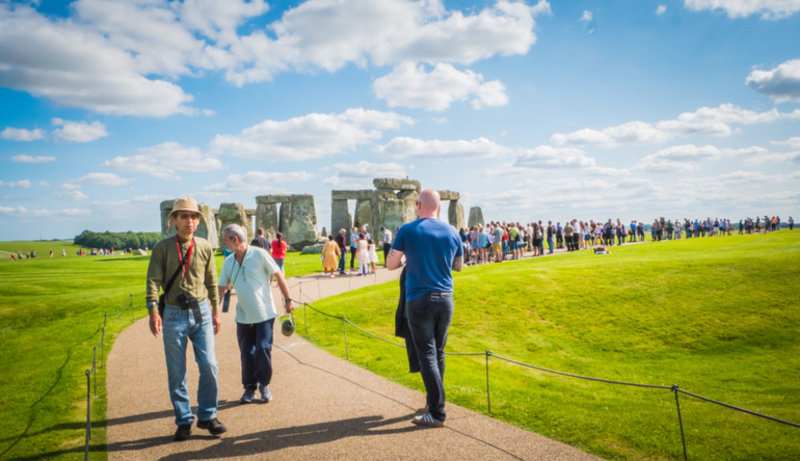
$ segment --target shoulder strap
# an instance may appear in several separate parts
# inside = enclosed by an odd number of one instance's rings
[[[180,263],[179,266],[177,270],[168,282],[164,290],[164,295],[166,295],[169,291],[178,275],[180,274],[183,267]],[[181,255],[181,260],[185,259],[187,255]],[[188,255],[188,250],[187,253]]]

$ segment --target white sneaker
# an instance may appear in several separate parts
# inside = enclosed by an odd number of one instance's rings
[[[328,277],[333,278],[335,277],[334,274],[332,274]]]

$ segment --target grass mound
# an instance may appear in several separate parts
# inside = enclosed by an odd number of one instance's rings
[[[797,335],[800,320],[800,234],[783,231],[767,235],[696,239],[616,247],[611,255],[596,256],[588,251],[553,257],[468,268],[455,277],[455,313],[448,340],[449,352],[492,352],[503,356],[550,369],[613,380],[671,386],[674,382],[687,391],[794,422],[800,421],[800,342]],[[640,389],[574,379],[535,371],[494,359],[490,361],[492,416],[609,459],[683,459],[674,395],[670,391]],[[764,460],[800,459],[800,430],[683,396],[681,402],[689,459]],[[395,282],[348,293],[315,303],[315,307],[336,315],[343,315],[360,326],[392,340],[399,287]],[[420,376],[408,374],[404,350],[367,337],[353,330],[348,334],[350,361],[408,387],[423,390]],[[452,357],[448,357],[445,383],[448,401],[486,413],[485,357]],[[344,357],[342,325],[308,310],[308,339],[332,353]],[[305,333],[302,316],[297,315],[299,333]]]

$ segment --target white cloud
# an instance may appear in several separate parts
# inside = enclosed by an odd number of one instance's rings
[[[761,14],[761,19],[777,19],[790,16],[800,10],[800,2],[792,0],[684,0],[685,5],[688,9],[696,11],[705,10],[715,10],[719,9],[724,10],[729,18],[741,18],[756,14]]]
[[[0,186],[4,185],[10,188],[28,188],[32,187],[33,184],[28,180],[19,180],[21,181],[16,181],[4,182],[0,181]]]
[[[779,145],[787,145],[794,149],[800,149],[800,137],[792,137],[784,141],[772,141],[772,144]]]
[[[90,214],[90,210],[84,209],[64,209],[59,212],[59,214],[60,214],[68,216],[72,216]]]
[[[109,136],[104,125],[98,121],[95,121],[90,124],[83,122],[66,121],[59,118],[52,118],[52,124],[58,126],[63,126],[63,128],[55,129],[53,133],[54,138],[61,141],[70,142],[78,142],[80,143],[93,141],[102,137]]]
[[[681,113],[676,119],[661,121],[655,124],[638,121],[630,122],[601,130],[584,129],[569,133],[557,133],[551,136],[551,143],[558,145],[593,145],[603,147],[613,147],[629,144],[646,144],[659,143],[677,137],[684,137],[697,135],[728,136],[733,132],[729,124],[751,125],[771,122],[782,119],[800,119],[800,109],[785,113],[779,112],[776,108],[766,112],[756,112],[742,109],[731,104],[724,104],[716,108],[701,107],[694,112]]]
[[[424,140],[406,137],[396,137],[385,145],[376,147],[375,151],[384,156],[399,158],[421,157],[426,158],[484,158],[501,156],[511,153],[511,149],[493,142],[483,137],[471,141],[461,140],[452,141],[432,140]]]
[[[787,101],[800,102],[800,59],[794,59],[782,63],[775,68],[769,71],[761,70],[754,70],[747,78],[745,83],[751,88],[757,92],[767,96],[779,103]]]
[[[15,215],[26,214],[28,210],[23,207],[16,207],[18,208],[0,206],[0,214],[7,215]]]
[[[242,191],[255,192],[263,191],[264,192],[276,190],[274,184],[281,184],[291,182],[297,182],[308,181],[316,176],[305,171],[287,172],[272,172],[250,171],[243,175],[235,174],[230,174],[224,183],[218,183],[204,188],[205,192],[223,193],[238,192]]]
[[[106,186],[120,186],[132,183],[135,179],[122,178],[112,173],[102,173],[92,172],[78,179],[70,180],[74,182],[79,182],[84,184]]]
[[[745,162],[750,165],[761,164],[767,162],[787,162],[796,164],[800,164],[800,150],[791,152],[766,154],[755,156],[748,158]]]
[[[340,114],[319,114],[315,113],[282,121],[267,120],[257,125],[245,129],[238,135],[217,135],[210,145],[211,152],[215,154],[225,154],[243,158],[252,158],[275,161],[290,160],[298,161],[323,157],[354,150],[361,145],[369,144],[382,137],[382,130],[399,129],[404,125],[414,125],[413,119],[393,113],[358,108],[347,110]]]
[[[582,21],[591,22],[593,18],[593,13],[587,10],[585,10],[584,9],[583,14],[579,21]]]
[[[659,5],[655,11],[656,16],[657,15],[661,15],[666,11],[667,7],[664,5]]]
[[[615,176],[626,175],[631,172],[627,169],[620,169],[608,167],[602,167],[592,166],[590,167],[583,168],[583,172],[595,176]]]
[[[185,106],[194,99],[175,84],[164,80],[152,80],[145,77],[131,54],[115,46],[103,34],[87,24],[67,19],[49,20],[31,7],[18,4],[0,6],[0,85],[47,98],[60,105],[83,108],[109,114],[148,116],[163,116],[179,113],[191,114],[195,110]],[[165,46],[170,40],[163,40],[160,44]],[[74,6],[78,10],[82,3],[78,2]]]
[[[40,181],[38,184],[39,186],[44,187],[51,185],[48,182],[44,181]]]
[[[182,178],[176,174],[176,171],[182,171],[201,172],[217,170],[226,168],[218,159],[204,155],[195,147],[185,147],[176,142],[167,142],[151,147],[138,149],[141,154],[129,157],[118,157],[104,162],[103,166],[117,171],[136,172],[142,172],[163,180],[181,180]]]
[[[580,149],[574,148],[554,148],[550,146],[539,146],[532,149],[526,149],[521,151],[521,155],[515,160],[514,166],[533,169],[578,168],[587,167],[594,167],[596,163],[594,159],[586,156]]]
[[[46,133],[41,129],[36,129],[30,130],[7,127],[2,131],[0,133],[0,138],[15,141],[32,141],[42,139]],[[2,67],[0,67],[0,72],[2,72]]]
[[[21,163],[31,163],[35,164],[56,162],[56,158],[53,156],[38,156],[34,157],[26,155],[18,155],[10,158],[11,161]]]
[[[87,195],[78,190],[68,190],[66,191],[57,192],[56,195],[59,198],[66,201],[77,201],[89,198]]]
[[[68,190],[77,190],[81,189],[82,186],[78,184],[70,183],[61,183],[61,188]]]
[[[361,161],[353,164],[337,163],[330,166],[331,169],[335,170],[336,174],[323,180],[323,183],[338,187],[358,188],[362,187],[367,188],[372,188],[372,180],[377,177],[384,177],[401,178],[406,177],[406,168],[402,165],[394,162],[388,163],[371,163],[367,161]]]
[[[633,167],[637,170],[644,170],[652,172],[690,172],[700,168],[702,162],[710,160],[718,160],[724,157],[748,157],[759,158],[767,154],[767,150],[761,147],[755,146],[737,149],[724,148],[720,149],[712,145],[700,146],[690,144],[670,147],[661,150],[654,154],[648,155],[643,158]]]
[[[286,12],[281,19],[269,26],[275,34],[275,39],[260,31],[239,39],[230,49],[242,65],[227,72],[226,78],[238,85],[271,79],[277,73],[292,69],[301,71],[317,67],[333,73],[350,62],[362,67],[370,63],[379,66],[407,61],[431,63],[444,62],[467,64],[499,54],[505,56],[526,53],[537,39],[533,31],[536,15],[550,13],[550,4],[543,0],[531,7],[523,3],[501,0],[475,14],[464,15],[461,11],[446,11],[441,1],[375,0],[310,0]]]
[[[470,70],[460,71],[450,64],[444,63],[437,63],[431,72],[427,73],[423,65],[418,66],[412,62],[404,62],[394,68],[391,73],[376,80],[373,84],[373,89],[377,97],[385,99],[390,107],[402,106],[437,111],[445,110],[455,101],[462,101],[474,96],[471,102],[474,108],[479,109],[485,106],[501,106],[508,103],[508,98],[505,92],[505,88],[499,80],[483,83],[483,76]]]

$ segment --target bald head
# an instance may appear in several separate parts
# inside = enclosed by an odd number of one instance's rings
[[[419,213],[420,217],[436,217],[436,213],[440,206],[440,195],[435,189],[426,189],[421,192],[419,196]]]

